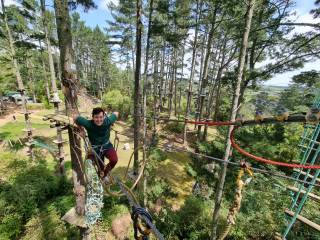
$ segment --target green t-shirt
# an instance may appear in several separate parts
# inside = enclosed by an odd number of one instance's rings
[[[117,118],[115,114],[111,114],[111,115],[106,117],[102,125],[101,126],[97,126],[93,121],[94,120],[88,120],[85,118],[81,116],[77,117],[75,122],[79,125],[84,127],[87,131],[90,142],[93,146],[94,147],[103,145],[103,148],[106,149],[112,147],[112,145],[109,140],[110,136],[110,132],[111,126],[116,120]]]

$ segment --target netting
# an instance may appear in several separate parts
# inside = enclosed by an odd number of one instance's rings
[[[85,164],[87,179],[86,203],[85,208],[85,216],[86,226],[90,226],[94,225],[97,221],[97,220],[101,218],[101,210],[103,207],[103,187],[98,176],[94,167],[91,160],[86,158],[85,163]]]

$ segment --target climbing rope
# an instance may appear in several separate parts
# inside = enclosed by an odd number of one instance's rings
[[[218,240],[223,240],[226,238],[230,231],[233,225],[234,226],[235,225],[236,217],[240,209],[242,200],[242,192],[245,186],[246,185],[250,182],[252,177],[253,177],[253,173],[251,168],[247,163],[243,162],[241,162],[241,168],[239,171],[236,182],[237,185],[234,197],[234,200],[232,204],[229,209],[229,211],[227,217],[227,225],[221,235],[222,236],[219,236]],[[242,179],[245,173],[246,173],[251,177],[246,180],[244,182]]]
[[[143,216],[148,219],[152,224],[153,221],[151,215],[143,208],[142,207],[138,207],[132,206],[132,212],[131,217],[133,221],[134,232],[134,236],[136,240],[148,240],[151,232],[151,229],[149,225],[148,224],[144,230],[143,228],[139,221],[139,216],[140,218]]]
[[[143,230],[140,224],[141,232],[137,229],[142,235],[142,236],[137,236],[138,238],[135,237],[136,240],[146,240],[149,238],[145,238],[151,233],[147,232],[150,230],[159,240],[164,240],[163,236],[159,231],[154,224],[153,224],[151,215],[144,209],[140,206],[137,200],[134,196],[134,195],[127,186],[120,181],[116,176],[115,178],[115,182],[117,183],[121,190],[127,198],[128,201],[133,210],[132,216],[136,219],[140,218],[146,223],[147,227]],[[138,228],[139,224],[135,226]],[[143,236],[144,232],[145,236]]]

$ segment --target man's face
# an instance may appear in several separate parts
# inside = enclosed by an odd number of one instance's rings
[[[105,118],[105,114],[102,112],[98,113],[100,114],[95,114],[93,117],[93,121],[97,126],[101,126],[103,123]]]

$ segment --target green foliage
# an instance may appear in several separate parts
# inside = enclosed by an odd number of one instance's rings
[[[24,235],[22,239],[24,240],[41,239],[55,240],[60,239],[67,239],[68,232],[64,223],[61,219],[60,215],[58,211],[54,205],[49,205],[48,207],[42,210],[28,221],[25,226],[26,230]]]
[[[299,149],[297,147],[299,142],[299,138],[303,131],[303,127],[299,124],[291,124],[285,126],[281,124],[277,124],[270,126],[260,126],[249,128],[250,127],[245,128],[240,132],[236,135],[239,143],[243,148],[252,153],[259,156],[270,159],[276,159],[285,162],[289,162],[298,158]],[[237,153],[236,156],[240,156]]]
[[[272,179],[272,182],[266,177],[256,173],[254,180],[249,185],[244,188],[243,197],[241,208],[237,218],[235,227],[232,230],[230,235],[231,239],[245,240],[251,237],[249,236],[255,236],[261,239],[274,239],[276,231],[279,231],[285,227],[285,220],[283,212],[279,210],[286,208],[289,204],[290,199],[288,193],[282,188],[276,187],[275,183],[279,182],[280,185],[289,184],[280,180]]]
[[[54,107],[52,103],[50,103],[50,102],[47,97],[48,96],[42,96],[41,101],[45,109],[53,109],[53,107]]]
[[[171,132],[180,134],[183,133],[184,128],[184,124],[179,122],[170,122],[168,123],[167,123],[164,129]]]
[[[159,162],[164,161],[167,157],[167,156],[166,152],[165,152],[158,148],[155,148],[151,150],[149,154],[149,160],[152,161]]]
[[[156,200],[165,196],[168,197],[175,197],[176,195],[173,191],[170,185],[165,180],[161,178],[157,178],[156,181],[152,181],[152,184],[149,183],[150,187],[149,188],[148,194],[148,198],[153,201],[157,201]]]
[[[210,228],[211,214],[211,208],[210,204],[197,197],[190,196],[186,199],[184,204],[179,211],[174,212],[171,210],[166,208],[162,210],[157,218],[161,220],[157,226],[164,235],[169,239],[180,239],[201,240],[205,240],[209,239]]]
[[[71,189],[69,184],[67,184],[65,179],[55,176],[52,171],[47,168],[45,161],[38,159],[35,163],[31,165],[29,160],[17,155],[13,153],[8,154],[6,153],[0,157],[6,161],[6,168],[0,171],[6,171],[9,169],[15,173],[7,177],[5,181],[0,181],[0,239],[15,239],[23,233],[24,224],[31,220],[26,226],[27,228],[33,226],[34,221],[42,221],[43,228],[47,227],[47,229],[44,233],[51,233],[53,238],[50,239],[61,239],[59,236],[63,235],[64,228],[57,211],[58,210],[57,206],[48,207],[45,211],[47,212],[43,214],[43,208],[48,201],[53,198],[67,193],[68,191],[71,195]]]
[[[298,112],[302,110],[306,111],[312,104],[314,97],[313,93],[310,90],[312,89],[305,88],[301,88],[301,86],[296,84],[292,84],[289,88],[285,89],[280,95],[279,103],[285,107],[292,111]]]
[[[197,176],[197,172],[192,168],[193,167],[188,164],[186,167],[186,170],[189,175],[193,177],[196,177]]]
[[[45,106],[41,103],[28,103],[27,106],[28,110],[41,110],[45,108]]]
[[[112,90],[102,96],[104,97],[103,98],[102,103],[103,107],[116,111],[119,111],[120,113],[120,117],[124,117],[125,118],[129,115],[130,111],[131,104],[130,99],[128,96],[124,95],[118,90]]]
[[[320,87],[320,72],[319,72],[315,70],[313,70],[309,71],[301,72],[300,74],[293,76],[292,81],[295,83],[309,88],[314,87]]]

